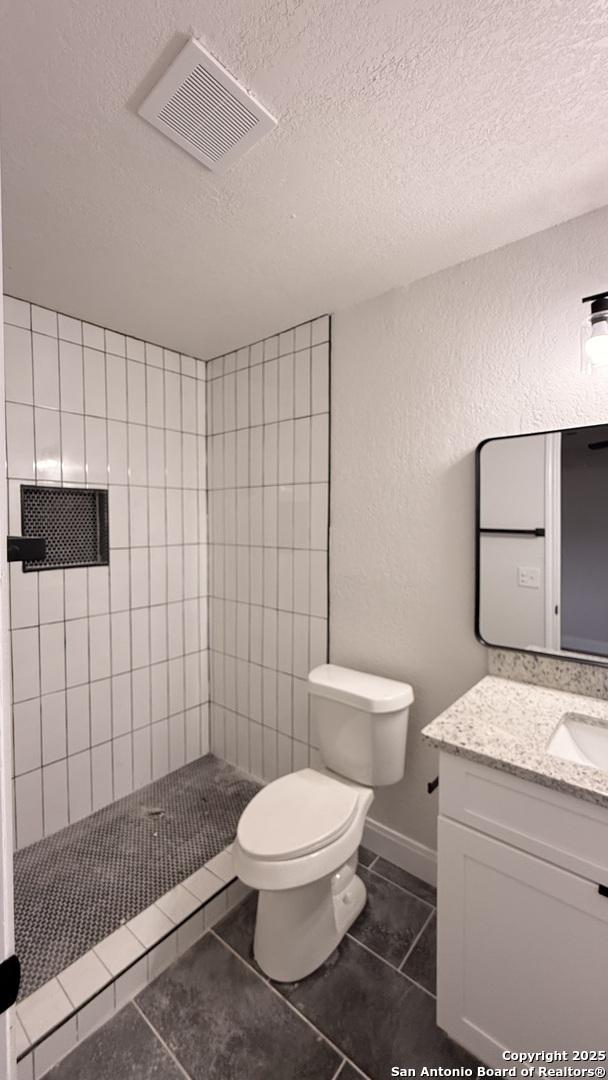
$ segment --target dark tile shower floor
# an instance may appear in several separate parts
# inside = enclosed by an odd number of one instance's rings
[[[16,853],[14,867],[16,950],[22,965],[21,999],[29,994],[219,853],[234,838],[239,816],[259,787],[231,766],[209,754],[72,825]]]
[[[256,895],[251,896],[137,996],[134,1001],[48,1073],[48,1080],[169,1080],[335,1080],[387,1080],[394,1065],[419,1069],[423,1065],[448,1068],[476,1066],[476,1061],[435,1026],[435,890],[390,863],[361,849],[362,874],[368,889],[368,905],[327,963],[309,977],[293,984],[274,984],[259,971],[252,955]]]

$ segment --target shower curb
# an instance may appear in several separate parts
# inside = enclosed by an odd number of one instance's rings
[[[108,1020],[202,937],[251,891],[237,879],[233,867],[231,844],[188,878],[86,953],[78,960],[19,1003],[11,1012],[19,1080],[39,1080],[80,1042]],[[97,985],[79,993],[72,985],[71,969],[88,962],[98,970]]]

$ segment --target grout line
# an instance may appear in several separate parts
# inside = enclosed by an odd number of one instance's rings
[[[368,946],[363,943],[349,933],[345,936],[352,942],[374,957],[395,973],[406,981],[416,986],[433,999],[436,1000],[436,995],[433,994],[388,961],[375,952]]]
[[[179,497],[180,513],[180,549],[182,580],[182,592],[185,593],[186,587],[185,524],[185,500],[182,492]],[[183,703],[182,714],[183,750],[184,764],[187,760],[187,724],[186,720],[187,704],[187,678],[186,663],[182,661],[182,699]],[[179,377],[179,395],[180,425],[184,424],[184,389],[183,376]],[[181,480],[183,485],[186,468],[184,437],[183,431],[180,437],[181,465]],[[182,653],[185,648],[185,603],[181,604],[181,615]],[[194,467],[196,471],[196,492],[200,485],[198,469],[198,454],[195,454]],[[197,557],[196,568],[196,592],[200,591],[199,584],[199,566]],[[195,429],[197,426],[197,400],[195,395],[194,399],[195,421]],[[197,500],[197,544],[199,539],[198,526],[198,497]],[[199,674],[199,695],[200,693],[200,672]]]
[[[234,371],[220,373],[209,377],[209,383],[216,382],[227,375],[236,374],[240,371],[247,370],[252,370],[270,363],[274,360],[278,361],[286,357],[295,356],[303,352],[309,351],[318,346],[328,344],[330,339],[328,338],[321,341],[311,343],[296,349],[295,347],[289,352],[257,361],[242,368],[235,368]],[[251,350],[256,345],[262,344],[271,338],[309,324],[315,322],[317,318],[326,317],[331,320],[331,314],[325,314],[311,319],[273,335],[268,338],[253,342],[240,348]],[[202,362],[207,365],[215,360],[224,359],[228,355],[241,350],[231,350],[227,353],[221,354]]]
[[[149,460],[149,430],[148,421],[149,417],[147,365],[144,343],[143,389],[144,414],[146,427],[144,433],[145,456],[146,500],[146,525],[148,545],[145,550],[147,600],[149,605],[151,599],[151,563],[150,552],[151,512],[149,492],[150,467]],[[147,776],[152,779],[152,739],[151,728],[149,724],[136,729],[134,724],[135,704],[135,695],[133,681],[131,677],[132,743],[133,771],[133,786],[136,787],[135,779],[137,773],[135,732],[147,728],[149,734],[147,752]],[[148,684],[147,707],[150,720],[152,716],[152,680],[150,672],[152,651],[151,646],[151,621],[149,614],[146,620],[146,631],[148,662]],[[130,586],[130,603],[133,610],[133,579],[131,575]],[[127,357],[127,381],[130,362]],[[127,440],[129,433],[127,428]]]
[[[99,612],[89,617],[98,618],[107,615],[123,614],[132,611],[138,611],[184,603],[190,600],[205,600],[209,598],[205,595],[199,596],[189,596],[179,600],[161,601],[150,604],[141,604],[130,607],[121,607],[114,609]],[[46,620],[40,623],[30,623],[14,628],[13,632],[41,627],[61,625],[82,620],[90,616],[82,615],[76,615],[66,619],[58,619]],[[88,564],[83,565],[60,567],[52,567],[53,571],[67,571],[85,569],[106,569],[110,564],[99,564],[95,566]],[[145,552],[149,550],[160,550],[166,547],[173,547],[181,545],[152,545],[150,549],[146,546],[140,545],[132,549],[137,552]],[[70,688],[74,686],[83,685],[87,682],[95,683],[108,676],[101,676],[81,683],[70,684]],[[136,668],[131,668],[126,670],[137,670],[151,665],[143,664]],[[189,544],[185,547],[197,548],[206,545]],[[47,691],[33,697],[42,696],[57,691]],[[114,551],[128,551],[128,548],[115,548]],[[223,602],[223,598],[217,597],[212,598]],[[321,616],[309,616],[320,619],[325,619]],[[245,600],[237,603],[246,604]],[[36,573],[47,572],[41,570]],[[246,606],[260,606],[248,604]],[[18,700],[32,700],[31,698]]]
[[[67,608],[66,598],[67,588],[65,570],[61,569],[61,578],[63,626],[63,668],[65,684],[63,691],[65,743],[66,753],[65,778],[66,800],[66,826],[69,822],[69,772],[67,761],[69,750],[68,691],[68,661],[67,622],[66,618]],[[60,445],[60,485],[65,486],[64,428],[65,424],[63,405],[63,385],[61,359],[62,352],[59,337],[59,316],[57,312],[55,316],[58,331],[56,357],[57,361],[58,408]],[[47,826],[45,808],[45,775],[42,771],[40,780],[42,799],[42,837],[47,837]],[[84,417],[83,419],[83,479],[84,475]],[[83,383],[83,408],[84,406],[84,381]],[[32,355],[33,353],[33,332],[32,334]],[[32,322],[30,304],[30,323]],[[41,634],[39,627],[38,634],[40,639]],[[39,689],[42,695],[42,684]],[[40,578],[39,580],[39,595],[40,593]],[[40,610],[37,617],[40,619]],[[90,669],[88,675],[90,679]]]
[[[110,678],[108,692],[110,744],[109,761],[109,784],[112,802],[116,799],[115,789],[113,741],[115,732],[113,692],[113,641],[112,620],[113,608],[111,556],[110,499],[110,482],[112,478],[110,465],[109,410],[109,378],[107,356],[105,349],[105,329],[102,329],[104,349],[103,355],[104,361],[104,389],[106,401],[106,416],[105,421],[106,429],[108,479],[108,502],[107,506],[108,520],[108,588],[109,639],[110,661]],[[128,455],[128,429],[125,429],[126,453]],[[128,481],[128,456],[125,461]],[[91,746],[91,769],[93,755]]]
[[[148,488],[147,511],[148,544],[147,553],[147,600],[151,605],[152,595],[152,563],[150,542],[152,531],[152,509],[149,486],[150,474],[150,456],[149,415],[149,386],[147,356],[144,342],[144,387],[146,428],[145,432],[146,462],[146,479]],[[151,671],[152,665],[152,630],[150,613],[148,615],[147,622],[148,654],[150,665],[148,669],[148,715],[152,722],[153,708],[152,679]],[[151,780],[153,773],[153,763],[152,732],[150,723],[148,727],[149,733],[149,744],[147,750],[147,764],[148,774]],[[135,741],[134,743],[134,776],[135,774]],[[164,397],[163,399],[163,420],[164,418]]]
[[[415,986],[429,996],[432,1000],[436,1002],[437,996],[426,988],[421,984],[403,972],[397,972],[404,977]]]
[[[369,1080],[367,1074],[363,1073],[353,1060],[349,1057],[286,998],[276,987],[270,979],[257,970],[228,944],[224,939],[220,938],[213,926],[209,933],[228,951],[234,955],[237,960],[251,972],[281,1001],[302,1021],[314,1032],[316,1036],[322,1038],[338,1055],[344,1059],[340,1064],[339,1068],[343,1067],[345,1062],[353,1066],[365,1080]]]
[[[210,470],[209,463],[211,447],[210,433],[211,419],[209,388],[207,376],[207,367],[206,362],[203,370],[204,422],[204,445],[205,485],[203,494],[205,530],[205,541],[207,546],[206,561],[206,583],[207,594],[210,590],[212,554],[210,550],[211,534],[211,520],[209,490],[209,480]],[[210,602],[207,598],[205,617],[207,648],[207,682],[209,705],[207,720],[207,747],[210,748],[212,739],[211,700],[212,673],[210,648],[211,638]],[[197,413],[197,429],[201,427],[201,419]],[[201,626],[199,617],[199,645],[201,644],[200,637],[200,630]],[[200,518],[199,520],[199,540],[200,538]],[[200,510],[200,492],[199,494],[199,512]]]
[[[418,934],[414,938],[410,946],[404,956],[402,960],[398,966],[398,970],[403,973],[403,968],[407,960],[414,950],[433,918],[435,913],[434,909],[429,914]]]
[[[211,356],[202,361],[207,365],[216,360],[223,360],[226,356],[237,352],[242,348],[248,348],[250,349],[256,345],[263,345],[267,342],[279,338],[280,334],[285,333],[294,332],[294,342],[295,340],[295,330],[300,327],[309,325],[312,329],[312,324],[319,321],[324,318],[331,320],[331,314],[323,310],[317,315],[288,327],[281,331],[256,340],[247,345],[240,346],[234,349],[229,349],[222,353]],[[217,378],[222,377],[224,373],[223,369],[221,374],[212,378]],[[315,343],[316,344],[324,344],[324,341]],[[21,299],[18,297],[11,297],[14,299]],[[312,344],[306,347],[312,347]]]
[[[129,576],[128,593],[129,606],[128,611],[128,645],[129,667],[133,667],[133,619],[132,596],[133,562],[132,525],[133,521],[131,480],[132,479],[131,442],[129,435],[130,412],[129,401],[129,362],[126,356],[126,338],[123,365],[125,393],[125,427],[126,449],[127,483],[126,514],[127,514],[126,527],[128,538],[128,555],[127,559]],[[112,768],[115,790],[118,760],[116,749],[116,741],[126,735],[129,741],[130,753],[129,791],[134,791],[133,712],[133,680],[129,676],[129,702],[130,714],[128,731],[117,737],[113,728],[112,756]],[[114,673],[114,658],[111,651],[110,658],[110,670],[112,678],[123,675],[122,671]],[[106,329],[104,327],[104,343],[107,347]],[[146,509],[148,505],[148,495],[146,490]]]
[[[4,293],[4,295],[10,299],[17,300],[28,305],[30,309],[30,324],[29,328],[32,333],[39,333],[46,337],[50,337],[54,340],[68,340],[59,337],[59,332],[55,335],[50,335],[46,334],[42,331],[34,331],[32,321],[32,307],[36,307],[50,312],[57,317],[60,316],[71,319],[81,324],[81,339],[80,344],[84,347],[93,348],[97,351],[105,352],[105,330],[116,334],[125,338],[125,359],[126,357],[126,343],[128,338],[140,342],[145,346],[147,344],[151,345],[162,350],[166,349],[171,352],[178,351],[166,346],[162,345],[157,342],[150,342],[134,334],[108,327],[104,327],[85,319],[80,316],[72,315],[64,311],[58,311],[54,308],[51,308],[31,300],[27,300],[12,293]],[[104,332],[104,348],[100,350],[93,346],[88,345],[84,346],[84,325],[91,326]],[[210,361],[199,357],[192,357],[195,361],[206,365]],[[319,318],[323,318],[327,313],[325,312],[310,321],[315,321]],[[188,354],[179,352],[180,357],[190,355]],[[147,363],[147,360],[135,362]],[[19,325],[9,323],[7,325]]]
[[[165,697],[167,717],[171,710],[170,701],[171,697],[170,680],[169,612],[167,607],[169,595],[169,519],[168,494],[169,489],[168,480],[168,439],[167,416],[167,372],[163,349],[162,389],[163,405],[163,433],[162,437],[163,455],[163,475],[165,492],[164,499],[164,533],[166,548],[166,556],[163,567],[165,608],[164,625],[166,674]],[[169,768],[170,758],[170,745],[169,722],[166,723],[165,748],[167,768]],[[159,750],[162,755],[160,734],[162,734],[159,728]],[[152,757],[152,774],[154,777],[154,751]],[[180,423],[181,421],[181,401],[180,403]]]
[[[358,1078],[362,1080],[372,1080],[365,1073],[351,1062],[345,1057],[339,1067],[338,1071],[332,1080],[338,1080],[342,1076],[346,1069],[346,1065],[350,1065],[354,1070]]]
[[[157,1030],[151,1023],[134,998],[130,1002],[145,1022],[158,1041],[163,1047],[165,1051],[172,1060],[186,1080],[192,1080],[191,1076],[186,1071]]]
[[[38,738],[40,750],[40,763],[38,767],[40,774],[41,813],[40,817],[43,836],[46,830],[44,788],[44,754],[42,724],[42,653],[40,615],[40,578],[38,574],[35,586],[37,629],[38,675],[40,695],[38,705]],[[32,386],[32,431],[34,458],[33,462],[34,484],[38,484],[38,464],[37,441],[35,373],[34,358],[34,343],[32,321],[32,307],[30,302],[28,306],[29,318],[29,351]],[[15,705],[11,686],[9,694],[9,712],[11,728],[13,752],[13,771],[17,775],[14,767],[15,757],[15,734],[16,728],[14,712]],[[7,576],[9,583],[9,647],[12,653],[10,633],[13,623],[13,575],[11,567]],[[58,396],[60,390],[59,354],[57,346],[57,370]],[[58,421],[59,440],[61,448],[61,415],[59,412]],[[8,504],[8,455],[7,458],[7,500]],[[6,428],[6,397],[4,401],[5,423]],[[65,673],[65,635],[64,637],[64,675]],[[23,511],[21,506],[21,533],[23,530],[22,519]],[[67,721],[67,696],[65,700]],[[10,778],[14,787],[14,777]],[[25,564],[21,563],[22,573]],[[66,766],[66,785],[67,783],[67,764]]]
[[[351,942],[361,947],[366,952],[374,957],[395,973],[400,974],[399,970],[396,966],[376,952],[372,948],[361,941],[348,931],[345,935]]]
[[[56,757],[44,762],[41,768],[47,768],[48,766],[62,762],[66,762],[71,758],[79,755],[83,753],[91,753],[98,748],[102,746],[108,746],[114,741],[114,737],[110,737],[86,747],[82,750],[78,751],[74,754],[67,754],[60,757]],[[92,810],[91,814],[87,814],[73,822],[68,824],[76,824],[102,809],[112,805],[119,800],[132,794],[135,795],[139,793],[151,783],[155,783],[170,775],[170,772],[160,776],[152,778],[145,783],[122,796],[118,796],[107,803]],[[133,731],[140,731],[155,728],[158,724],[166,723],[181,715],[181,711],[161,718],[148,724],[141,725]],[[11,779],[15,779],[41,771],[39,766],[16,774]],[[207,701],[201,701],[196,705],[190,707],[187,711],[204,706],[210,703]],[[187,761],[181,766],[169,771],[171,772],[179,771],[178,769],[193,763]],[[59,829],[38,839],[47,839],[56,833]],[[88,684],[80,684],[76,687],[71,687],[67,689],[80,689]],[[204,757],[206,753],[211,753],[210,749],[204,753],[197,756]],[[53,693],[62,694],[66,691],[61,690]],[[96,682],[103,682],[107,680],[103,679],[101,680],[96,680]],[[24,850],[24,848],[16,848],[16,851]],[[54,694],[44,695],[47,696],[54,696]],[[28,701],[35,700],[39,699],[28,699]],[[144,668],[136,670],[148,670]],[[197,654],[187,654],[191,656]],[[125,675],[130,673],[121,673]],[[165,661],[159,663],[167,663]],[[61,828],[67,827],[63,825]],[[30,846],[29,844],[24,846]]]
[[[382,874],[376,870],[371,871],[373,872],[380,879],[394,886],[407,895],[415,899],[426,906],[431,908],[433,911],[436,910],[436,905],[427,900],[426,900]],[[364,869],[371,870],[374,863],[382,856],[377,856],[376,860],[368,867],[364,867]]]
[[[86,669],[87,673],[86,692],[88,711],[88,745],[85,752],[88,751],[89,797],[89,813],[93,813],[93,798],[91,736],[91,624],[90,601],[90,568],[84,568],[84,592],[86,627]],[[82,388],[83,424],[83,460],[85,485],[89,486],[89,447],[87,437],[86,395],[85,386],[84,349],[82,343],[82,323],[81,325],[80,365]],[[68,752],[67,775],[68,803],[68,823],[78,819],[73,818],[75,787],[70,777],[69,753]],[[109,480],[107,458],[107,419],[104,423],[105,432],[106,484]],[[108,665],[111,665],[111,653],[109,641],[110,620],[108,618]],[[69,719],[68,690],[66,690],[66,702],[68,721],[68,737],[70,729]],[[67,683],[67,650],[65,657],[66,669],[66,685]],[[104,378],[105,376],[105,353],[104,355]]]

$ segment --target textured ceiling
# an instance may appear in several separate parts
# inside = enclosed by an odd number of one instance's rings
[[[206,358],[318,313],[342,306],[608,203],[608,43],[605,0],[245,0],[139,0],[53,0],[52,4],[4,0],[0,54],[5,280],[9,292]],[[211,174],[135,115],[143,95],[192,33],[279,118],[279,127],[222,176]]]

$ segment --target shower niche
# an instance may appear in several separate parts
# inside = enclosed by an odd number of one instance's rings
[[[44,558],[23,560],[23,572],[108,565],[109,559],[108,493],[106,489],[55,487],[48,487],[36,485],[22,485],[20,489],[22,532],[24,538],[42,538],[46,547]]]

